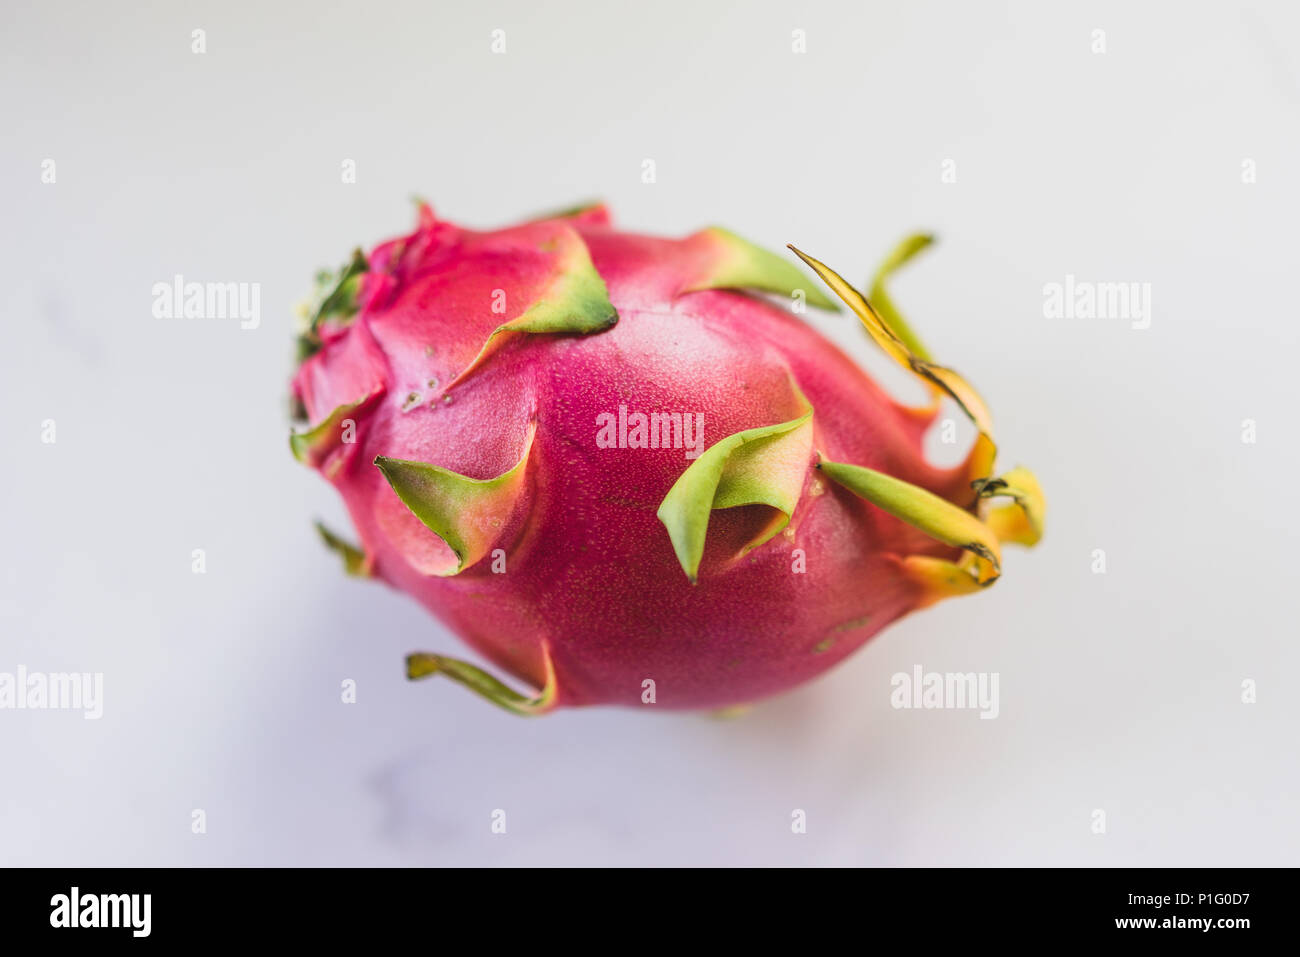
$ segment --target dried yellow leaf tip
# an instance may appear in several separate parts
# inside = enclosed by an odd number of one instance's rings
[[[899,556],[903,568],[930,596],[925,603],[951,595],[964,594],[992,583],[1001,575],[1000,543],[1034,545],[1041,539],[1046,506],[1042,489],[1032,473],[1020,466],[1000,478],[991,477],[996,454],[991,416],[984,400],[965,377],[933,362],[888,295],[884,283],[892,273],[934,242],[931,235],[917,234],[904,239],[880,268],[871,282],[875,304],[829,267],[791,245],[790,249],[810,266],[859,318],[868,334],[887,355],[926,382],[936,402],[943,394],[954,400],[979,430],[965,466],[975,497],[970,511],[919,487],[857,465],[822,461],[818,467],[840,485],[941,542],[964,550],[967,556],[957,563],[930,556]],[[989,509],[983,519],[978,513],[982,499],[1005,496],[1012,502]]]

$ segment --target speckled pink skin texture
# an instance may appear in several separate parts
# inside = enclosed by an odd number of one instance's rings
[[[818,456],[884,471],[968,507],[974,498],[962,469],[935,470],[924,461],[920,443],[931,418],[899,406],[838,349],[776,301],[719,289],[676,295],[699,262],[691,243],[618,233],[601,210],[494,232],[471,232],[434,219],[426,207],[415,233],[372,251],[355,320],[325,332],[325,347],[301,366],[293,385],[314,424],[342,404],[373,396],[356,414],[357,442],[340,447],[334,478],[377,576],[415,597],[485,658],[536,687],[544,681],[541,642],[548,642],[558,678],[558,705],[640,704],[644,679],[654,679],[659,708],[711,708],[746,703],[789,689],[827,670],[926,598],[919,586],[900,573],[897,556],[958,554],[822,478],[814,467]],[[814,408],[814,441],[803,492],[787,530],[739,560],[735,554],[772,513],[763,505],[713,511],[698,584],[689,584],[655,511],[690,462],[682,449],[598,448],[598,415],[619,411],[703,413],[705,447],[741,430],[788,421],[803,411],[790,386],[793,379]],[[493,478],[516,464],[531,421],[537,426],[523,495],[492,546],[506,552],[506,573],[494,574],[488,558],[450,578],[426,573],[447,561],[451,552],[399,499],[372,460],[379,455],[430,463],[476,478]],[[555,270],[537,251],[557,229],[578,229],[619,313],[617,325],[596,334],[515,336],[463,382],[442,390],[468,365],[494,328],[522,313]],[[496,288],[506,292],[505,314],[489,309]],[[796,548],[804,550],[806,573],[793,572]],[[411,392],[421,399],[403,412]]]

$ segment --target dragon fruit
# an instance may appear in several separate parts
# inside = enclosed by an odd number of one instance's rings
[[[1032,474],[1019,467],[997,477],[988,413],[976,392],[956,373],[932,361],[885,291],[887,276],[930,243],[925,235],[907,239],[875,275],[869,300],[824,264],[790,247],[854,313],[885,352],[924,383],[931,399],[922,408],[900,405],[837,348],[797,317],[805,307],[838,308],[794,262],[715,227],[671,240],[617,231],[603,206],[587,207],[487,233],[452,225],[422,204],[414,231],[319,277],[316,299],[305,309],[293,398],[306,427],[290,436],[294,455],[323,474],[341,493],[360,541],[354,545],[320,526],[321,535],[353,574],[376,577],[416,598],[483,657],[533,688],[521,693],[467,661],[422,651],[407,657],[409,678],[443,674],[517,714],[539,714],[560,706],[654,704],[673,709],[723,709],[755,702],[826,672],[896,618],[948,596],[977,592],[1000,576],[1002,543],[1034,544],[1041,534],[1044,498]],[[965,462],[937,468],[922,455],[923,439],[946,398],[972,419],[979,433]]]

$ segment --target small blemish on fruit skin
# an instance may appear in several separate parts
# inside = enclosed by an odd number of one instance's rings
[[[814,654],[820,654],[829,650],[833,645],[835,640],[834,637],[827,637],[814,646],[813,651]]]
[[[852,630],[864,626],[869,623],[872,616],[868,614],[836,625],[833,630],[836,633]],[[832,636],[826,640],[833,641],[833,636]]]
[[[419,393],[412,391],[406,397],[400,408],[402,412],[408,412],[420,402],[421,397]]]

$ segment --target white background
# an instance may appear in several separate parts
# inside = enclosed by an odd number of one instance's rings
[[[1296,593],[1296,215],[1300,207],[1300,17],[1294,4],[716,3],[636,4],[146,4],[54,3],[5,9],[0,37],[0,272],[3,493],[0,499],[0,669],[104,672],[105,715],[0,710],[0,864],[1300,864]],[[449,682],[405,683],[404,652],[465,650],[404,595],[343,577],[310,528],[315,516],[345,527],[333,490],[288,455],[285,392],[291,369],[291,311],[317,268],[410,227],[414,193],[454,220],[486,227],[591,197],[605,197],[623,227],[678,236],[717,222],[773,249],[791,240],[858,280],[908,230],[935,229],[942,243],[898,278],[895,294],[935,355],[978,384],[996,416],[1004,463],[1032,465],[1050,495],[1049,535],[1035,552],[1013,552],[995,589],[900,621],[833,673],[734,721],[633,710],[576,710],[529,722],[499,712]],[[999,672],[1002,715],[891,709],[889,676],[919,664],[930,670]],[[179,272],[192,280],[261,282],[262,325],[152,318],[151,286]],[[1043,285],[1066,277],[1151,283],[1152,323],[1044,318]],[[871,369],[881,365],[851,317],[816,321]],[[340,704],[342,679],[357,680],[358,703]],[[192,549],[206,549],[207,575],[191,574]],[[507,811],[508,834],[490,833],[492,810]],[[491,30],[506,30],[507,54],[490,53]],[[792,810],[807,812],[808,834],[791,834]],[[1258,703],[1241,703],[1242,680],[1258,682]],[[357,184],[340,183],[343,160],[357,161]],[[207,54],[190,52],[194,28],[206,29]],[[190,833],[194,808],[207,812],[207,834]],[[57,183],[40,183],[42,160],[56,160]],[[57,443],[41,444],[44,419],[57,420]],[[641,183],[643,159],[656,160],[658,182]],[[1242,443],[1242,420],[1256,420],[1258,443]],[[792,54],[792,30],[806,30],[807,53]],[[1093,834],[1093,809],[1106,811],[1107,833]],[[1243,160],[1255,160],[1258,182],[1242,183]]]

